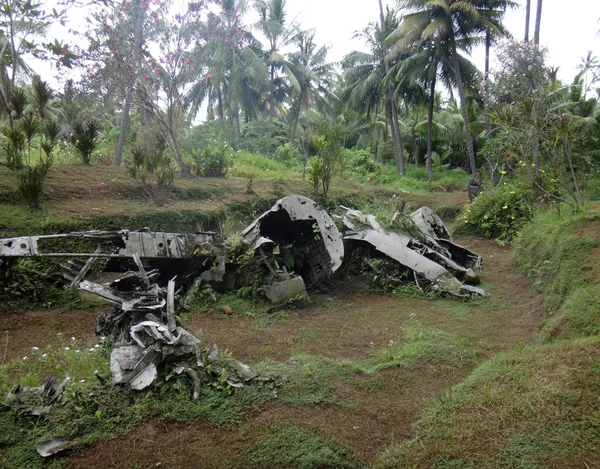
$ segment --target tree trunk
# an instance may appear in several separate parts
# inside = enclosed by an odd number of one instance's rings
[[[487,141],[491,136],[491,123],[489,105],[489,66],[490,60],[491,38],[489,28],[486,32],[485,43],[485,59],[484,82],[484,103],[485,125],[485,140]],[[491,153],[489,150],[486,155],[490,177],[490,180],[494,186],[499,183]],[[529,34],[527,30],[525,34]]]
[[[524,41],[525,43],[529,42],[529,36],[530,16],[531,4],[531,0],[527,0],[526,5],[525,32]]]
[[[220,120],[224,120],[223,100],[222,91],[219,83],[217,88],[218,108],[218,116]]]
[[[122,162],[122,157],[128,126],[130,113],[132,105],[133,97],[134,92],[133,87],[130,87],[127,92],[125,101],[122,112],[119,132],[119,136],[117,144],[115,151],[115,157],[114,166],[120,166]]]
[[[171,146],[173,150],[175,157],[177,163],[181,172],[185,176],[189,176],[188,169],[183,160],[182,156],[174,130],[169,126],[168,132],[171,142]]]
[[[427,141],[427,160],[426,160],[428,175],[428,181],[432,182],[433,178],[432,157],[433,137],[432,133],[433,125],[433,118],[435,95],[436,77],[435,75],[431,81],[430,88],[430,93],[428,102]]]
[[[119,137],[116,149],[115,150],[115,157],[114,166],[120,166],[122,162],[122,157],[128,126],[133,97],[134,90],[136,83],[136,79],[135,77],[126,93],[125,101],[122,113],[120,126]],[[136,27],[134,35],[134,42],[133,46],[134,54],[134,63],[138,65],[138,58],[141,54],[141,50],[143,39],[144,10],[142,0],[138,0],[136,5],[137,9]]]
[[[295,111],[293,127],[291,139],[291,143],[293,144],[295,140],[295,137],[300,114],[301,112],[301,107],[303,96],[303,91],[302,91],[299,97],[298,101],[297,108]]]
[[[402,175],[406,175],[403,147],[403,143],[400,135],[398,117],[396,104],[392,95],[389,100],[389,110],[391,123],[392,139],[393,142],[397,169],[398,173]]]
[[[404,176],[406,173],[402,139],[400,134],[397,108],[394,96],[393,88],[390,86],[388,90],[390,94],[389,103],[389,110],[391,121],[392,138],[398,174],[399,173]],[[381,30],[383,33],[385,26],[385,20],[382,3],[382,0],[379,0]],[[386,73],[387,75],[389,72],[389,64],[385,60],[385,56],[387,48],[383,45],[382,46],[383,55],[382,59],[384,62]]]
[[[536,20],[534,34],[534,44],[539,45],[540,41],[540,27],[541,23],[542,7],[543,0],[538,0],[536,14]]]
[[[466,147],[472,176],[475,175],[477,170],[475,155],[474,153],[473,140],[470,129],[470,121],[469,119],[465,93],[458,61],[458,53],[454,45],[452,52],[453,52],[453,65],[457,88],[460,101],[461,113],[463,118],[466,141]]]

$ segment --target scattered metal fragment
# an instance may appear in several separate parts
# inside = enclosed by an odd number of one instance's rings
[[[3,401],[4,406],[10,408],[17,406],[24,408],[24,412],[29,415],[38,417],[46,415],[50,412],[53,405],[64,403],[63,392],[66,385],[71,379],[68,375],[61,383],[57,384],[55,378],[51,376],[43,386],[31,387],[16,385],[5,397]]]
[[[69,440],[59,439],[54,439],[36,445],[36,450],[39,455],[46,458],[64,450],[69,448],[72,444]]]
[[[139,272],[129,272],[110,284],[100,285],[87,281],[81,282],[80,288],[100,296],[112,304],[111,311],[99,317],[97,331],[107,337],[114,345],[111,355],[110,366],[114,381],[119,384],[127,384],[133,390],[143,390],[156,381],[159,369],[175,362],[174,373],[178,375],[184,374],[190,378],[193,388],[192,399],[198,399],[202,380],[200,374],[210,375],[210,371],[205,367],[206,360],[217,361],[218,351],[215,346],[210,350],[203,350],[199,339],[177,324],[175,278],[169,281],[166,289],[149,283],[150,274],[146,274],[142,265],[138,264]],[[239,387],[258,377],[257,373],[239,362],[232,362],[231,369],[225,370],[227,382],[231,381],[233,387]],[[124,291],[122,285],[129,285],[130,291]]]

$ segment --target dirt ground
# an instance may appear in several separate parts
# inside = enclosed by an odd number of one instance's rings
[[[541,297],[534,289],[530,281],[514,268],[510,250],[485,239],[466,238],[458,240],[484,257],[482,280],[491,297],[471,304],[458,301],[390,297],[362,291],[353,285],[343,282],[329,292],[316,294],[310,307],[275,315],[267,321],[236,311],[230,316],[217,312],[192,314],[188,319],[188,329],[194,332],[201,329],[205,342],[231,351],[234,357],[251,365],[265,360],[281,362],[299,354],[358,360],[369,358],[370,341],[382,346],[401,335],[411,319],[416,317],[423,324],[462,338],[476,349],[479,362],[499,352],[533,340],[546,314]],[[355,407],[345,408],[323,405],[317,407],[290,405],[278,400],[265,405],[241,427],[231,429],[215,428],[202,421],[182,423],[156,418],[146,421],[125,437],[93,446],[71,456],[68,461],[73,468],[116,467],[157,467],[196,468],[245,467],[243,455],[261,433],[279,423],[299,424],[333,436],[356,451],[369,464],[393,441],[397,442],[411,437],[413,424],[418,420],[425,400],[439,395],[465,378],[477,364],[469,362],[460,367],[443,367],[427,364],[410,371],[394,368],[377,373],[378,386],[369,389],[339,381],[336,393],[357,403]],[[32,346],[60,343],[62,335],[75,337],[90,345],[95,342],[94,329],[96,316],[107,306],[96,306],[86,310],[59,309],[0,314],[3,362],[26,355]]]

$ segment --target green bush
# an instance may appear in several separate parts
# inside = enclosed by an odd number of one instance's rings
[[[465,210],[458,220],[459,224],[456,230],[457,233],[468,233],[497,239],[501,243],[510,242],[517,233],[524,222],[532,218],[534,210],[533,191],[523,184],[515,184],[492,188],[481,192]]]
[[[73,133],[71,136],[71,142],[77,151],[83,163],[89,166],[92,153],[93,153],[97,146],[96,138],[100,130],[100,124],[93,120],[89,120],[84,124],[80,122],[76,122],[73,126]]]
[[[166,153],[167,145],[166,135],[160,133],[156,135],[154,144],[152,149],[145,148],[140,146],[131,150],[132,159],[127,165],[127,169],[130,176],[137,180],[141,181],[148,195],[152,197],[161,205],[165,202],[173,184],[177,170],[173,161]]]
[[[184,132],[179,141],[182,152],[186,154],[192,154],[196,149],[205,147],[209,145],[223,144],[236,148],[237,140],[235,136],[235,129],[233,121],[229,120],[215,120],[206,122],[201,125],[196,126],[189,129]]]
[[[193,152],[196,173],[198,176],[209,177],[225,177],[229,168],[228,148],[222,144],[215,145],[209,144],[200,152],[197,151]]]
[[[298,150],[290,143],[286,143],[275,150],[274,156],[274,160],[287,163],[288,162],[297,162],[300,157]]]

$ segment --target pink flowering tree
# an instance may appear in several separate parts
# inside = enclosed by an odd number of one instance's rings
[[[506,131],[506,136],[511,138],[517,146],[520,159],[539,168],[540,164],[540,133],[544,124],[545,108],[548,104],[549,83],[545,59],[546,51],[537,45],[524,42],[506,42],[500,45],[498,52],[498,65],[493,74],[494,80],[489,83],[492,100],[490,113],[493,117],[498,127],[497,132]],[[515,162],[509,162],[509,167],[513,166]]]
[[[156,39],[158,48],[153,49],[142,59],[134,98],[136,105],[150,114],[161,130],[167,137],[180,170],[184,174],[188,173],[178,142],[178,136],[183,126],[187,125],[184,100],[198,77],[206,76],[204,69],[205,60],[199,52],[205,48],[205,40],[200,34],[208,5],[203,1],[196,3],[190,3],[184,11],[170,12],[164,8],[152,15],[158,27]]]
[[[81,41],[86,45],[81,49],[79,65],[84,69],[84,76],[79,89],[82,93],[109,109],[121,109],[121,119],[118,143],[115,152],[115,164],[120,166],[129,123],[129,116],[134,100],[135,89],[149,66],[144,59],[150,55],[151,42],[150,38],[156,37],[159,29],[158,13],[166,7],[161,0],[126,0],[95,8],[85,19],[87,27]]]

